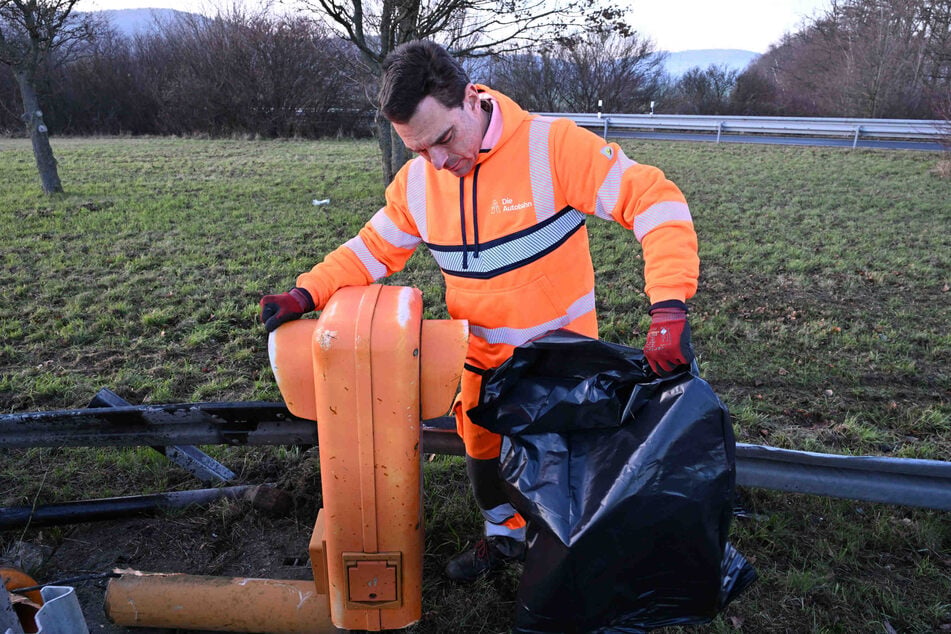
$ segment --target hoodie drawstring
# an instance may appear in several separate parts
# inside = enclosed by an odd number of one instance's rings
[[[477,188],[478,174],[482,164],[477,164],[473,174],[472,197],[473,220],[474,240],[474,257],[478,259],[480,252],[480,245],[478,229],[477,208]]]
[[[464,185],[464,177],[459,177],[459,192],[460,200],[459,204],[460,216],[461,234],[463,253],[462,269],[464,270],[468,268],[467,254],[468,251],[466,231],[465,210]]]
[[[465,177],[459,177],[459,198],[460,218],[461,234],[463,253],[462,270],[468,269],[468,247],[466,231],[465,204],[464,187]],[[473,217],[474,247],[473,256],[478,259],[480,253],[480,247],[478,231],[477,208],[477,187],[478,173],[482,164],[477,164],[473,173],[472,199]]]

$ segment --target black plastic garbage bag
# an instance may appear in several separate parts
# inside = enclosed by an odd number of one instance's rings
[[[651,373],[641,351],[558,330],[516,349],[511,359],[484,377],[480,405],[468,412],[475,422],[504,436],[500,467],[511,501],[528,521],[528,551],[516,601],[515,632],[641,632],[657,627],[708,622],[756,578],[754,569],[727,541],[732,515],[735,478],[735,441],[726,408],[705,381],[686,371],[660,380]]]

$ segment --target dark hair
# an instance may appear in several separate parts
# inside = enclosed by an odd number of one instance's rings
[[[462,107],[466,87],[471,81],[461,65],[441,46],[425,39],[402,44],[389,53],[383,62],[381,82],[378,97],[382,113],[390,122],[405,123],[413,116],[419,103],[427,96],[431,96],[447,108]]]

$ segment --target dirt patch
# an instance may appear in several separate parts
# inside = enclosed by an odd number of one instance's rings
[[[154,634],[178,631],[159,628],[126,628],[113,625],[104,614],[104,595],[109,578],[94,578],[117,569],[130,569],[152,572],[174,572],[202,575],[304,580],[313,578],[308,555],[308,545],[319,505],[320,482],[315,478],[317,458],[315,449],[312,455],[297,463],[292,471],[285,474],[278,486],[289,493],[293,504],[276,517],[272,510],[259,508],[249,500],[222,500],[206,507],[193,507],[155,517],[143,517],[28,530],[6,550],[3,563],[27,570],[41,583],[76,580],[66,584],[75,587],[90,632],[108,634],[131,633]]]
[[[81,525],[70,530],[43,567],[43,578],[52,580],[125,568],[154,572],[179,572],[192,574],[285,579],[312,579],[307,552],[310,530],[295,519],[289,518],[274,520],[262,517],[247,504],[232,504],[220,516],[222,509],[217,505],[203,511],[198,510],[175,517],[146,518]],[[109,622],[104,613],[103,602],[107,579],[74,583],[90,633],[151,632],[173,632],[165,629],[120,627]]]

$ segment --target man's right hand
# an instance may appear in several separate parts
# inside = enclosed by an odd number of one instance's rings
[[[687,317],[686,306],[682,301],[670,300],[652,305],[649,313],[652,319],[652,323],[648,331],[643,351],[645,357],[654,373],[661,377],[672,373],[678,366],[689,366],[695,358],[691,344],[691,333]]]
[[[261,319],[267,332],[271,332],[283,323],[300,318],[305,313],[313,310],[315,305],[309,292],[305,288],[295,287],[286,293],[271,295],[265,295],[260,301]]]

